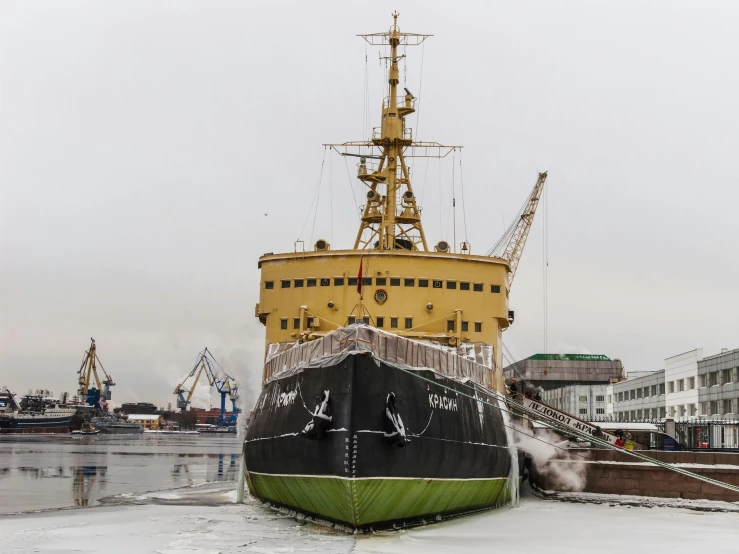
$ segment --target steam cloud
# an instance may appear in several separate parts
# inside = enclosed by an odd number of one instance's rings
[[[537,431],[536,438],[532,438],[533,430],[519,426],[515,426],[516,430],[515,437],[516,446],[530,456],[538,472],[560,490],[575,492],[585,490],[587,465],[581,458],[570,451],[566,450],[568,441],[562,441],[560,437],[553,432],[545,429]]]

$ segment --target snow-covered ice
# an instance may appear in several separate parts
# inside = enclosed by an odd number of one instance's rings
[[[739,512],[709,513],[681,508],[559,502],[526,496],[517,508],[505,508],[406,531],[377,533],[372,535],[349,535],[311,524],[302,523],[267,508],[248,496],[245,504],[234,504],[235,492],[231,490],[190,491],[179,489],[171,494],[165,492],[115,498],[119,505],[0,517],[0,533],[3,553],[103,552],[108,553],[194,553],[278,552],[334,554],[345,553],[406,554],[464,552],[575,554],[597,552],[601,554],[633,552],[737,553],[739,541]],[[197,505],[198,494],[206,494],[209,503],[219,498],[223,505]],[[145,495],[151,504],[131,505],[142,501]]]

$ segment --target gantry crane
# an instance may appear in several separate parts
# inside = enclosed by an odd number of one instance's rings
[[[197,361],[193,368],[177,386],[173,392],[178,396],[177,407],[184,412],[190,403],[196,386],[204,372],[209,385],[216,388],[221,397],[220,412],[217,423],[218,427],[228,427],[236,424],[238,413],[237,402],[239,398],[238,382],[221,368],[207,347],[198,354]],[[230,417],[226,417],[226,397],[232,401],[232,413]],[[193,379],[189,385],[189,379]]]
[[[538,175],[537,181],[527,200],[510,226],[494,246],[487,252],[487,256],[499,257],[509,262],[508,288],[509,292],[525,245],[541,197],[548,172],[543,172]]]
[[[116,384],[105,370],[96,352],[96,344],[94,338],[91,338],[91,344],[88,350],[86,350],[78,373],[78,394],[86,399],[87,403],[92,406],[98,406],[101,399],[104,400],[111,400],[111,394],[110,387]],[[98,363],[105,377],[101,383],[97,370]],[[90,380],[93,375],[97,388],[94,387],[90,388]]]

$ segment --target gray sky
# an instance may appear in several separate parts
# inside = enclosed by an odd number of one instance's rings
[[[386,30],[397,7],[402,30],[435,34],[423,48],[408,49],[403,81],[420,99],[419,121],[410,120],[418,138],[463,145],[463,181],[457,170],[457,238],[464,237],[461,188],[463,182],[467,233],[474,253],[485,253],[519,209],[540,170],[548,170],[548,350],[602,353],[622,359],[629,370],[660,369],[663,358],[701,346],[707,355],[739,344],[739,192],[736,162],[739,145],[738,5],[730,2],[564,2],[394,3],[302,2],[5,2],[0,5],[0,381],[20,394],[31,388],[74,391],[82,353],[94,335],[104,365],[116,380],[113,401],[173,402],[172,390],[205,345],[241,380],[245,397],[255,399],[263,354],[263,329],[253,316],[258,293],[257,257],[267,251],[289,251],[307,220],[302,239],[328,238],[335,248],[351,246],[357,223],[354,195],[362,192],[340,157],[326,157],[315,228],[307,211],[317,187],[324,143],[363,139],[365,72],[372,125],[378,125],[383,78],[377,52],[354,34]],[[543,350],[543,207],[532,231],[510,298],[517,322],[503,337],[519,359]],[[449,203],[453,163],[415,163],[415,190],[423,201],[425,230],[431,242],[451,238]]]

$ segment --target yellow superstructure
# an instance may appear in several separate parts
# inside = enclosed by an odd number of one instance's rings
[[[507,285],[508,265],[503,259],[438,252],[341,250],[267,255],[260,258],[262,279],[257,315],[266,328],[266,344],[306,341],[351,323],[362,322],[389,332],[410,338],[434,340],[452,346],[468,341],[499,345],[501,330],[509,326]],[[496,367],[501,367],[500,352],[496,347]],[[362,285],[359,293],[359,270],[362,266]]]
[[[475,256],[441,253],[399,251],[373,252],[345,250],[337,251],[266,255],[260,258],[262,280],[257,315],[267,328],[267,344],[309,340],[311,335],[321,334],[351,323],[362,322],[405,337],[430,338],[454,345],[464,341],[495,343],[500,329],[508,327],[508,312],[506,286],[508,267],[504,260]],[[358,272],[362,265],[362,285],[360,293]]]
[[[297,247],[291,253],[263,255],[258,262],[261,270],[260,295],[255,315],[266,327],[266,345],[308,341],[348,324],[361,322],[404,337],[434,341],[453,347],[466,342],[494,345],[495,369],[502,369],[501,333],[509,324],[508,296],[513,259],[471,255],[468,243],[456,245],[441,240],[431,251],[422,227],[421,212],[414,195],[406,159],[413,157],[444,157],[459,147],[416,141],[404,118],[415,111],[415,98],[407,88],[401,97],[396,93],[399,80],[398,61],[406,56],[398,54],[398,48],[421,44],[429,35],[400,32],[395,12],[393,24],[387,32],[360,36],[370,44],[388,47],[388,96],[382,101],[382,123],[369,140],[326,145],[342,155],[360,157],[357,177],[366,187],[366,198],[353,250],[333,250],[325,240],[317,241],[310,252]],[[513,250],[519,258],[547,174],[541,174],[525,213],[510,233],[519,242]]]

